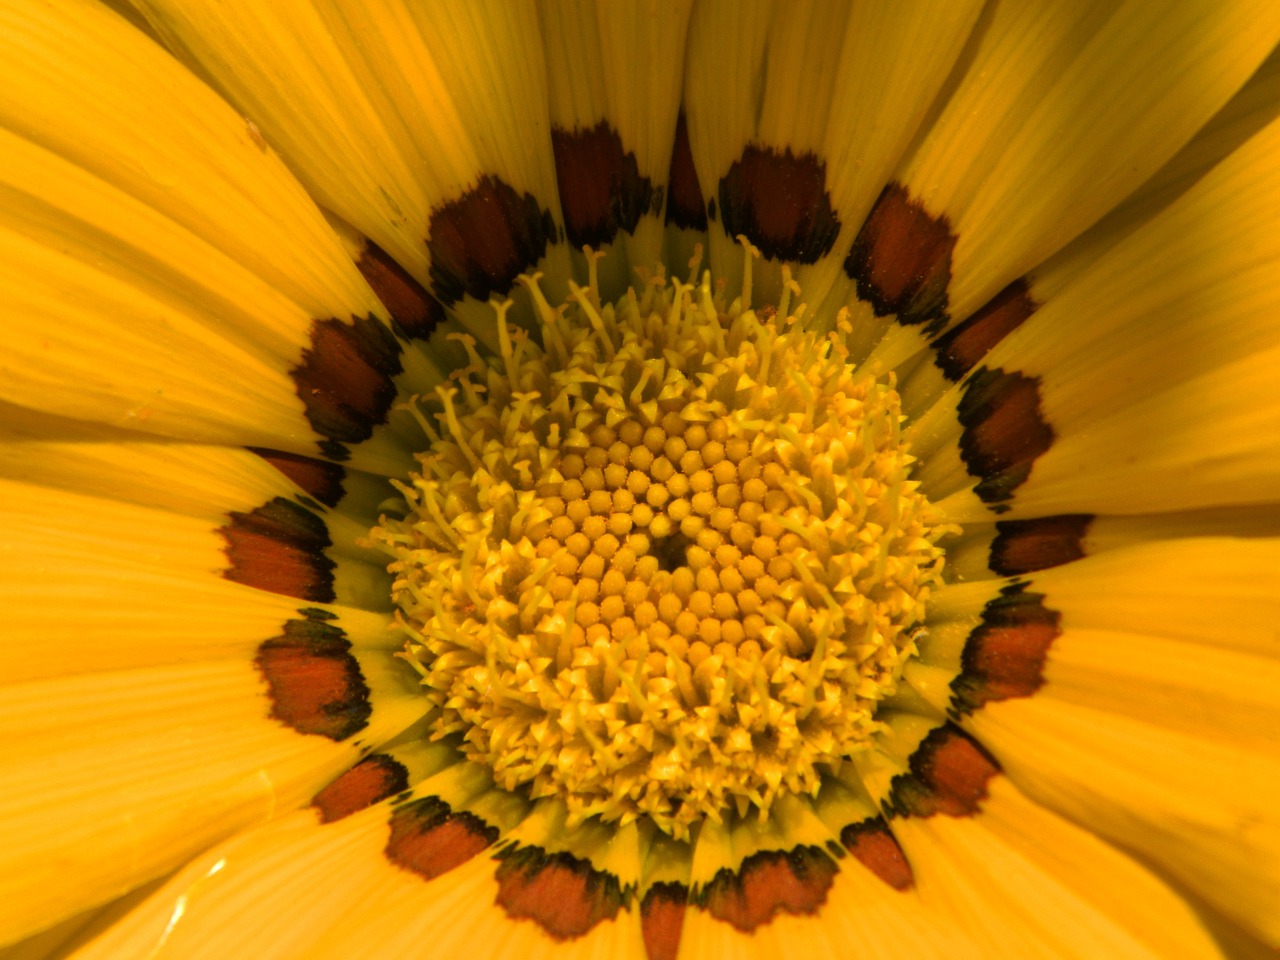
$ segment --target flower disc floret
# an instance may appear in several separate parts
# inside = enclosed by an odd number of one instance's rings
[[[767,810],[783,794],[815,794],[824,776],[875,741],[877,704],[894,693],[943,563],[932,509],[908,476],[912,462],[900,435],[901,407],[892,379],[861,370],[848,356],[844,316],[831,331],[816,330],[788,312],[717,303],[708,277],[696,287],[658,280],[602,308],[592,290],[574,287],[570,304],[552,311],[528,278],[542,315],[538,340],[507,323],[507,305],[497,306],[501,351],[487,359],[463,336],[472,363],[415,408],[433,440],[408,484],[403,519],[384,519],[374,538],[394,556],[395,594],[412,661],[433,707],[432,735],[460,737],[464,754],[489,766],[500,786],[563,799],[574,821],[594,816],[621,823],[644,817],[678,838],[703,818]]]

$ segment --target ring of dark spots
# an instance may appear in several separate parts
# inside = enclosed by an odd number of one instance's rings
[[[577,249],[587,245],[598,248],[613,241],[619,231],[633,232],[641,216],[651,207],[654,191],[649,178],[640,176],[635,153],[625,151],[619,135],[607,122],[602,121],[590,129],[569,131],[559,127],[552,127],[551,136],[564,225],[569,242]]]
[[[895,315],[899,323],[906,325],[925,324],[927,333],[935,333],[945,325],[952,256],[956,240],[947,217],[932,215],[918,202],[911,199],[904,185],[892,183],[885,187],[855,240],[844,265],[845,273],[855,282],[858,296],[870,304],[877,316]]]
[[[641,929],[647,960],[676,960],[688,898],[688,889],[684,884],[672,882],[661,882],[653,885],[645,895],[640,906]]]
[[[444,307],[414,278],[377,244],[368,241],[356,264],[369,286],[386,308],[392,319],[395,331],[404,339],[426,340],[445,319]]]
[[[1044,605],[1044,594],[1026,591],[1024,584],[1012,584],[985,606],[980,623],[969,634],[961,658],[961,673],[950,683],[953,693],[952,708],[957,714],[972,712],[989,702],[1033,695],[1043,683],[1043,672],[1050,647],[1061,632],[1061,613]]]
[[[955,382],[963,378],[989,351],[1033,314],[1039,305],[1031,296],[1025,277],[1012,282],[970,317],[934,341],[935,364],[947,378]]]
[[[345,492],[343,484],[346,474],[345,469],[338,464],[289,452],[249,446],[250,451],[265,460],[310,496],[326,506],[333,507],[341,500]]]
[[[811,264],[830,252],[841,226],[826,189],[826,163],[813,153],[793,154],[789,146],[780,153],[773,148],[753,144],[747,146],[720,182],[718,193],[724,230],[731,237],[743,234],[769,259]]]
[[[1009,509],[1004,504],[1027,478],[1036,459],[1050,448],[1056,435],[1043,416],[1040,401],[1040,378],[983,367],[975,371],[965,383],[957,411],[958,419],[963,429],[960,444],[960,453],[969,473],[979,480],[974,489],[979,497],[998,511]]]
[[[748,933],[769,922],[780,912],[798,915],[815,914],[823,904],[838,868],[831,856],[817,846],[798,846],[790,850],[760,851],[744,859],[737,870],[722,868],[695,898],[694,902],[713,917]]]
[[[531,919],[556,940],[575,939],[584,935],[600,922],[613,919],[626,898],[616,876],[594,868],[590,862],[563,852],[550,854],[539,848],[512,846],[497,854],[500,865],[496,873],[499,888],[495,900],[514,919]]]
[[[668,179],[669,186],[665,219],[666,224],[679,228],[706,231],[708,212],[703,195],[692,154],[685,115],[682,111],[678,116]]]
[[[447,307],[468,296],[484,302],[494,295],[502,296],[510,291],[519,275],[528,271],[543,257],[548,243],[554,241],[558,230],[549,209],[543,208],[531,193],[519,194],[509,185],[495,176],[486,175],[460,197],[436,208],[429,217],[427,246],[431,261],[430,276],[436,297]]]
[[[364,758],[317,793],[312,800],[312,806],[319,811],[322,822],[327,823],[343,818],[408,789],[408,769],[390,755],[378,753]]]
[[[986,750],[950,721],[930,732],[913,753],[909,762],[909,772],[893,778],[887,803],[890,812],[904,816],[927,817],[938,815],[961,817],[976,814],[987,796],[989,780],[999,772],[999,766]]]
[[[499,830],[467,811],[453,811],[449,804],[437,797],[427,797],[407,803],[395,810],[390,819],[391,832],[383,853],[391,862],[428,880],[441,876],[474,857],[498,840]]]
[[[999,521],[996,525],[997,534],[990,547],[988,567],[1001,576],[1013,576],[1050,568],[1082,558],[1085,554],[1083,542],[1094,516],[1090,514],[1065,514],[1032,519]]]
[[[386,325],[372,316],[346,323],[335,319],[315,321],[310,332],[310,346],[303,350],[301,361],[290,373],[307,418],[315,432],[331,441],[347,444],[367,441],[376,426],[384,423],[397,393],[393,378],[402,372],[400,345]]]
[[[322,518],[299,504],[282,497],[277,497],[249,512],[233,512],[228,515],[229,522],[218,530],[226,542],[225,551],[229,565],[222,575],[227,579],[263,590],[313,602],[327,603],[334,601],[333,574],[336,565],[325,552],[332,544],[327,527]]]
[[[334,624],[308,620],[287,620],[282,635],[263,641],[254,662],[267,684],[272,706],[271,716],[300,733],[324,736],[336,741],[344,740],[365,727],[372,712],[369,696],[370,692],[343,631]]]
[[[894,889],[904,891],[911,888],[914,883],[913,872],[900,846],[883,817],[874,817],[847,825],[840,833],[841,842],[851,855],[881,880]]]

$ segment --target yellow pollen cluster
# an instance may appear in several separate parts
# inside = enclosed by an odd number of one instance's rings
[[[497,306],[501,354],[483,359],[466,337],[470,366],[414,408],[433,440],[405,493],[405,519],[384,519],[373,538],[394,556],[395,598],[428,698],[437,709],[433,736],[460,735],[465,754],[488,765],[501,786],[563,799],[574,821],[593,816],[623,822],[645,817],[678,838],[705,817],[719,819],[728,808],[765,814],[779,794],[815,794],[824,775],[873,742],[877,702],[893,692],[943,561],[929,505],[908,478],[911,461],[901,443],[899,402],[891,380],[859,372],[844,350],[843,316],[834,332],[813,331],[797,318],[715,302],[708,277],[697,287],[658,280],[614,305],[599,306],[592,289],[573,288],[573,303],[552,311],[531,277],[526,282],[541,310],[540,342],[507,324],[506,305]]]

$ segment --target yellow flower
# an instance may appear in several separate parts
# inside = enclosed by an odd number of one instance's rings
[[[0,957],[973,957],[1262,957],[1280,947],[1280,372],[1280,9],[1272,1],[663,3],[176,0],[1,0],[0,12],[0,585],[4,612],[0,658]]]

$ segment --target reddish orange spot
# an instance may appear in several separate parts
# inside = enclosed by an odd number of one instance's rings
[[[962,429],[960,452],[970,474],[980,480],[974,490],[983,501],[994,504],[1008,500],[1029,475],[1034,461],[1052,445],[1055,433],[1043,416],[1040,406],[1039,379],[1016,373],[980,368],[966,382],[957,412]]]
[[[988,564],[991,570],[1001,575],[1011,576],[1049,568],[1079,559],[1085,555],[1083,540],[1093,519],[1091,514],[1067,514],[1025,520],[1001,521],[996,524],[997,534],[991,545]]]
[[[331,822],[347,816],[408,788],[408,776],[406,768],[393,758],[385,754],[374,754],[362,760],[316,794],[311,804],[320,811],[322,822]]]
[[[871,304],[877,316],[896,315],[899,322],[908,325],[928,323],[931,330],[944,323],[952,254],[956,240],[947,217],[932,215],[918,202],[911,199],[903,185],[894,182],[885,188],[860,231],[845,262],[846,274],[856,282],[858,296]]]
[[[314,602],[330,602],[334,599],[333,584],[334,563],[324,552],[331,542],[323,520],[305,508],[284,498],[275,498],[248,513],[234,512],[229,515],[229,523],[218,530],[226,542],[225,552],[230,566],[222,573],[227,579],[263,590]]]
[[[428,249],[431,260],[430,274],[436,295],[443,304],[450,305],[468,295],[480,301],[487,301],[491,294],[503,295],[509,291],[520,274],[531,269],[544,254],[547,243],[555,240],[556,228],[549,210],[542,209],[531,194],[520,195],[500,178],[485,175],[477,184],[458,199],[445,204],[432,212],[428,232]]]
[[[614,919],[622,901],[617,878],[593,868],[589,862],[563,853],[548,855],[538,848],[524,847],[504,852],[496,876],[499,886],[496,902],[514,919],[531,919],[556,939],[573,939],[584,935],[601,921]]]
[[[645,896],[640,909],[642,935],[648,960],[676,960],[684,917],[687,907],[687,888],[681,883],[660,883],[651,888]]]
[[[357,263],[358,268],[373,291],[384,305],[406,338],[415,339],[427,339],[445,317],[444,308],[433,296],[378,245],[368,241]]]
[[[729,236],[746,235],[766,258],[812,264],[829,252],[839,232],[840,222],[831,205],[825,182],[826,163],[811,152],[794,156],[789,147],[780,153],[772,147],[749,145],[721,180],[719,187],[720,210],[724,229]]]
[[[926,817],[939,814],[956,817],[975,815],[987,794],[987,783],[999,770],[998,766],[976,743],[950,722],[932,732],[915,751],[910,762],[911,773],[895,777],[893,784],[893,803],[900,812],[911,816]]]
[[[981,623],[970,633],[962,657],[962,672],[952,683],[958,708],[971,711],[991,701],[1031,695],[1042,685],[1044,665],[1051,645],[1060,634],[1060,613],[1044,606],[1042,594],[1028,592],[1020,585],[1013,585],[985,607]]]
[[[250,451],[258,455],[282,473],[315,500],[328,506],[335,506],[344,494],[343,482],[346,470],[338,464],[292,453],[264,448],[250,447]]]
[[[635,154],[624,150],[620,137],[614,129],[602,121],[591,129],[569,131],[555,126],[551,132],[559,192],[568,240],[576,249],[588,244],[597,248],[612,241],[619,231],[633,232],[642,214],[649,209],[654,194],[650,180],[639,175]]]
[[[681,112],[678,118],[669,173],[666,222],[679,228],[705,231],[707,227],[707,212],[690,145],[685,114]]]
[[[391,817],[391,835],[383,852],[392,862],[429,880],[441,876],[477,855],[497,840],[499,831],[468,812],[453,812],[447,803],[430,796],[402,806]]]
[[[356,443],[369,439],[375,426],[384,422],[396,392],[392,378],[402,372],[399,344],[382,322],[370,317],[347,323],[334,319],[315,321],[310,332],[311,346],[303,351],[301,362],[291,372],[297,394],[303,403],[308,421],[316,432],[332,441]]]
[[[970,317],[934,342],[935,363],[950,380],[958,381],[965,375],[1000,341],[1034,313],[1039,306],[1031,297],[1025,279],[1019,279],[1012,282]]]
[[[368,688],[342,631],[332,625],[309,620],[286,621],[284,634],[261,643],[255,662],[267,683],[273,707],[271,715],[301,733],[320,735],[336,740],[345,739],[366,726],[371,712]]]
[[[818,847],[798,847],[788,851],[763,851],[746,858],[736,872],[727,869],[721,870],[706,888],[698,901],[712,916],[748,933],[770,921],[779,911],[799,915],[816,913],[824,902],[838,868],[833,860]]]
[[[841,842],[857,860],[880,879],[894,889],[904,891],[911,888],[914,883],[913,872],[900,846],[883,818],[875,817],[846,827],[841,834]]]

